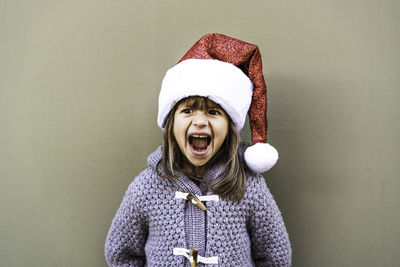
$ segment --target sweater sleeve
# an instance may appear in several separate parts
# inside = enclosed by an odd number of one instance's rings
[[[291,254],[292,252],[288,235],[281,214],[273,197],[270,192],[262,175],[258,174],[256,178],[257,183],[250,193],[253,194],[254,200],[254,207],[251,213],[249,223],[249,230],[251,241],[252,255],[255,265],[260,267],[271,266],[291,266]]]
[[[107,262],[110,267],[124,266],[125,267],[140,267],[145,266],[145,255],[144,248],[147,237],[147,225],[146,218],[138,203],[141,197],[141,183],[140,174],[130,185],[116,214],[113,220],[106,239],[105,248],[105,255]]]

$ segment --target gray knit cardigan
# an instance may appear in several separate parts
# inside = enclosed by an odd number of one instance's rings
[[[291,266],[291,248],[287,232],[279,210],[274,199],[269,190],[262,175],[248,172],[247,177],[247,189],[243,199],[239,203],[221,199],[212,193],[205,185],[213,184],[224,170],[223,164],[215,164],[206,174],[203,178],[203,182],[199,187],[190,179],[180,172],[178,179],[167,179],[159,178],[155,169],[162,156],[162,145],[148,157],[148,168],[139,174],[130,185],[114,218],[106,240],[105,249],[105,255],[109,266],[148,266],[152,267],[160,266],[171,267],[190,266],[189,249],[197,249],[199,257],[197,266],[236,266],[240,267],[255,266]],[[193,201],[185,199],[186,193],[196,194],[207,208],[205,211],[196,206]]]

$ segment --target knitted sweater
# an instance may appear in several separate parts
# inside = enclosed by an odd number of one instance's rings
[[[203,178],[204,183],[199,187],[190,179],[182,173],[178,172],[179,178],[173,179],[167,179],[159,178],[156,172],[156,166],[162,156],[162,145],[148,157],[148,168],[139,174],[130,185],[114,218],[106,240],[105,249],[105,255],[109,266],[148,266],[152,267],[163,266],[169,267],[190,266],[189,249],[197,249],[199,257],[197,266],[236,266],[240,267],[257,266],[291,266],[291,248],[287,232],[279,210],[274,199],[269,190],[262,175],[254,173],[247,173],[247,190],[242,200],[235,203],[231,201],[222,199],[212,193],[204,184],[214,184],[219,174],[224,171],[223,163],[217,163],[207,172]],[[185,199],[186,193],[195,193],[206,207],[206,211],[202,210],[192,201]]]

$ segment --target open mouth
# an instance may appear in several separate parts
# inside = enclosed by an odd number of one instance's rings
[[[189,143],[195,151],[202,152],[206,150],[211,141],[211,136],[210,136],[206,134],[191,134],[188,139]]]

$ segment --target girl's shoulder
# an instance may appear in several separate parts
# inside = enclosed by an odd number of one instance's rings
[[[251,172],[246,172],[246,183],[247,187],[246,192],[247,197],[252,198],[262,198],[271,194],[266,182],[266,181],[263,175],[259,173],[257,173],[250,171]]]
[[[259,173],[254,172],[248,169],[245,171],[246,175],[247,186],[253,187],[257,187],[261,186],[266,185],[265,179],[263,175]]]
[[[137,175],[134,179],[130,184],[128,188],[128,191],[134,192],[142,194],[146,194],[150,189],[156,187],[154,186],[161,182],[158,178],[158,176],[154,169],[150,167],[148,167]]]

